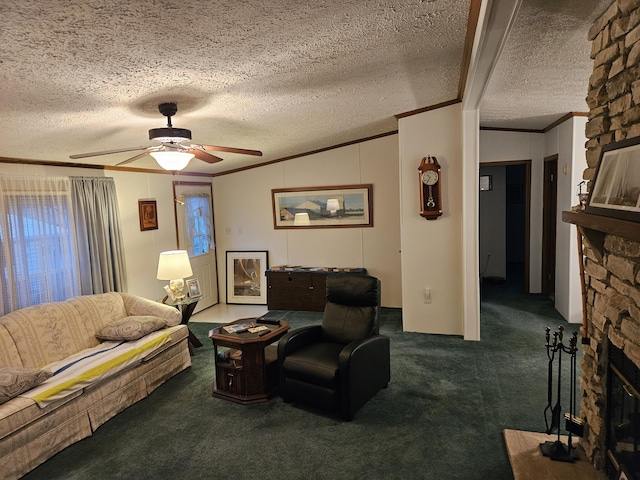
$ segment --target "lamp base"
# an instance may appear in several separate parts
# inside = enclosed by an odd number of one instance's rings
[[[184,291],[184,286],[185,284],[184,279],[172,279],[169,283],[169,287],[175,300],[183,300],[186,295]]]

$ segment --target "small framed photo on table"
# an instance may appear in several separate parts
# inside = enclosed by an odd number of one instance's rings
[[[197,279],[193,278],[194,279],[187,279],[186,282],[187,289],[188,295],[191,298],[199,297],[202,296],[199,283]]]

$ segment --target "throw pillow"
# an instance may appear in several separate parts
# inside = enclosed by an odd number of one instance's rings
[[[167,323],[164,319],[154,316],[130,316],[108,324],[99,330],[95,335],[99,340],[120,341],[127,341],[139,339],[150,333],[166,327]]]
[[[0,367],[0,404],[4,403],[26,391],[27,391],[39,385],[52,376],[51,372],[32,368],[18,367]]]

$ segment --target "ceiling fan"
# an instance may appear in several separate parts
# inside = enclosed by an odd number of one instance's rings
[[[177,103],[162,103],[158,107],[161,114],[167,117],[168,121],[167,127],[161,128],[154,128],[149,130],[149,139],[161,143],[157,145],[134,147],[70,155],[70,159],[75,159],[140,150],[145,151],[121,162],[116,165],[124,165],[137,160],[148,154],[154,157],[160,166],[167,170],[183,170],[194,156],[198,159],[210,164],[222,161],[223,159],[206,151],[212,151],[259,156],[263,156],[261,151],[219,146],[196,144],[186,144],[182,143],[191,140],[191,130],[172,127],[171,117],[177,113]]]

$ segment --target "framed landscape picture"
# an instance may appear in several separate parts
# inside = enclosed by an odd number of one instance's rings
[[[373,227],[373,207],[372,184],[357,185],[330,186],[277,189],[272,189],[272,204],[275,229],[318,228]]]
[[[585,210],[589,213],[608,216],[632,221],[640,222],[640,136],[622,141],[610,144],[603,147]]]
[[[268,251],[226,251],[226,304],[252,304],[267,305],[267,289],[265,273],[268,268]]]

